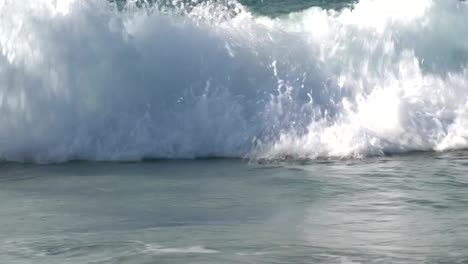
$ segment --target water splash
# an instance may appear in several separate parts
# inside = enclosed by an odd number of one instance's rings
[[[419,0],[412,2],[382,0],[378,1],[364,0],[349,9],[330,11],[314,8],[275,19],[255,16],[236,2],[215,2],[175,5],[172,9],[127,7],[121,12],[106,1],[70,0],[0,1],[0,159],[14,161],[57,162],[75,159],[96,160],[138,160],[146,158],[244,157],[274,159],[283,158],[354,157],[418,150],[445,150],[467,147],[468,141],[468,64],[467,2],[440,0]]]

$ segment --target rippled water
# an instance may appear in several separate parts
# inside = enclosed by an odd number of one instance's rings
[[[445,153],[416,153],[408,155],[360,160],[322,160],[311,162],[294,162],[261,164],[235,160],[155,161],[143,163],[74,163],[46,166],[4,163],[0,165],[0,263],[284,263],[465,263],[468,259],[468,152]]]

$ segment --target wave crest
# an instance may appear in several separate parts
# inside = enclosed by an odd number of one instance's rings
[[[443,150],[468,147],[468,26],[468,6],[466,2],[439,0],[396,1],[384,0],[379,1],[363,0],[352,8],[335,11],[312,8],[275,19],[253,15],[236,2],[234,7],[215,3],[199,4],[183,10],[184,15],[159,10],[127,9],[119,13],[105,1],[71,0],[20,0],[0,2],[0,159],[13,161],[58,162],[75,159],[94,160],[136,160],[147,158],[243,157],[274,159],[280,158],[355,157],[418,150]]]

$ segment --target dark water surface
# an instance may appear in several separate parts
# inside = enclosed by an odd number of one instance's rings
[[[331,9],[339,9],[348,6],[357,1],[351,0],[294,0],[290,1],[280,0],[244,0],[240,2],[246,6],[251,10],[258,13],[266,15],[277,15],[286,14],[292,12],[296,12],[313,6],[317,6],[322,8]]]
[[[42,166],[38,165],[0,164],[0,263],[275,263],[467,263],[468,257],[468,152],[452,152],[436,154],[426,153],[401,156],[357,160],[254,164],[238,160],[160,161],[141,163],[75,163]]]
[[[286,14],[303,10],[310,7],[317,6],[322,8],[331,9],[340,9],[349,5],[356,2],[356,0],[286,0],[239,0],[239,2],[255,13],[270,16],[276,16]],[[141,2],[150,3],[161,3],[163,4],[172,3],[171,1],[159,0],[160,1],[152,0],[146,0]],[[112,2],[117,2],[121,7],[127,3],[127,0],[108,0]],[[203,2],[203,0],[200,0],[196,2]],[[185,1],[189,3],[192,1]]]

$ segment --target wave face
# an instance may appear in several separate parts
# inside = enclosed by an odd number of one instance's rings
[[[57,162],[72,160],[137,160],[148,158],[246,157],[256,159],[339,157],[362,157],[412,151],[440,151],[468,147],[468,3],[448,0],[363,0],[348,9],[329,11],[316,7],[274,19],[253,15],[237,2],[178,5],[168,10],[136,8],[129,5],[121,12],[104,0],[0,0],[0,159],[8,161]]]

